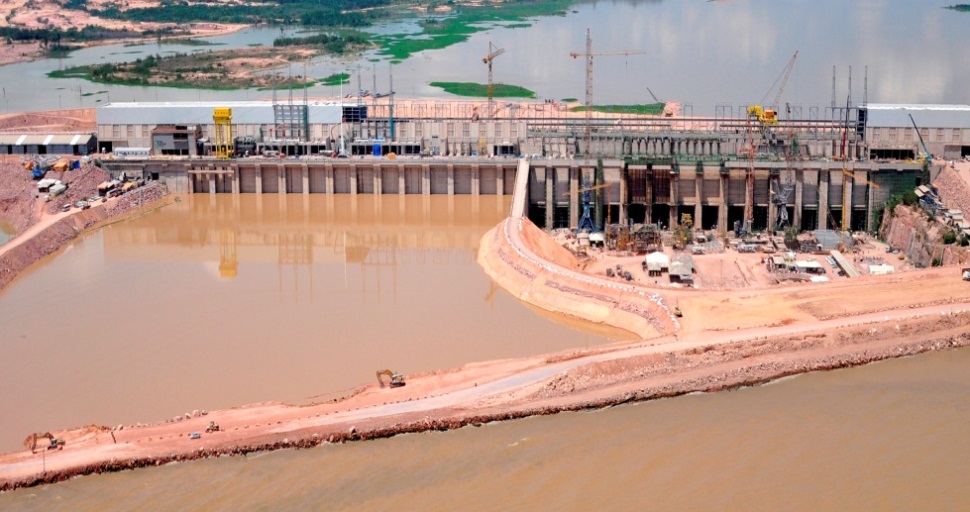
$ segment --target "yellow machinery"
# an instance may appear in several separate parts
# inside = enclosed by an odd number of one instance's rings
[[[776,111],[772,109],[765,109],[758,105],[748,106],[747,113],[749,117],[755,119],[764,126],[771,126],[779,124]]]
[[[213,115],[213,119],[215,126],[215,133],[214,140],[213,155],[219,158],[229,159],[233,154],[233,149],[234,131],[232,121],[232,109],[227,107],[219,107],[214,109]]]
[[[377,372],[376,374],[381,388],[388,386],[392,388],[405,386],[405,382],[403,374],[395,373],[390,370],[385,369]],[[389,380],[388,384],[385,384],[383,377],[387,376]]]

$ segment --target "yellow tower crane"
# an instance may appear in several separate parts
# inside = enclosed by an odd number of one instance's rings
[[[227,107],[216,107],[213,112],[213,119],[215,126],[215,132],[213,154],[218,158],[229,159],[233,153],[233,145],[234,131],[232,121],[232,109]]]
[[[493,68],[492,63],[495,58],[505,53],[504,49],[493,49],[493,44],[489,42],[488,54],[482,59],[483,63],[487,64],[488,68],[487,98],[488,104],[488,111],[490,115],[494,115],[493,100],[494,91],[493,74]]]
[[[640,50],[621,50],[615,51],[593,52],[590,30],[587,28],[586,39],[586,52],[571,52],[569,55],[573,58],[586,57],[586,86],[585,109],[585,124],[584,137],[586,146],[585,151],[586,156],[589,156],[590,150],[590,145],[591,115],[593,103],[593,56],[618,56],[641,55],[647,52]]]

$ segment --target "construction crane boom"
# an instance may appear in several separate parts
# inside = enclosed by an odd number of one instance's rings
[[[592,41],[589,27],[586,34],[586,52],[570,52],[569,55],[573,58],[586,57],[586,86],[585,109],[585,124],[584,137],[586,146],[585,151],[586,156],[589,156],[590,150],[590,137],[591,115],[593,100],[593,56],[618,56],[641,55],[647,52],[640,50],[623,50],[596,52],[592,52]]]
[[[797,49],[793,56],[787,65],[783,73],[783,77],[779,85],[778,89],[771,105],[773,109],[777,112],[781,96],[786,86],[796,61],[798,54]]]
[[[932,157],[922,137],[918,127],[916,124],[912,114],[909,114],[909,117],[919,139],[923,149],[926,156],[925,160],[928,165],[932,165]]]
[[[487,64],[488,68],[487,98],[488,104],[488,111],[493,112],[493,94],[494,90],[493,75],[493,68],[492,63],[495,58],[505,53],[505,50],[500,48],[493,50],[493,46],[491,42],[489,42],[488,54],[483,59],[483,63]]]

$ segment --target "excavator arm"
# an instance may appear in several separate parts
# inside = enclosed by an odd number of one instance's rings
[[[399,373],[395,373],[390,370],[387,369],[376,372],[377,379],[381,388],[388,386],[392,388],[400,387],[405,385],[404,376]],[[383,377],[387,377],[388,381],[386,385]]]

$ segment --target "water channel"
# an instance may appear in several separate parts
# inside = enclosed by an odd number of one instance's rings
[[[899,103],[970,103],[966,86],[970,73],[963,50],[970,41],[970,14],[940,8],[945,4],[896,0],[869,0],[850,2],[835,0],[780,2],[769,0],[684,1],[662,0],[619,0],[576,3],[565,16],[534,17],[527,28],[517,24],[498,24],[446,49],[420,52],[393,66],[394,87],[399,97],[449,97],[429,81],[486,81],[487,71],[481,60],[490,42],[507,50],[494,64],[495,81],[528,87],[544,99],[584,98],[584,63],[568,54],[584,51],[586,27],[592,31],[594,52],[644,51],[643,55],[597,57],[594,64],[594,101],[598,103],[651,103],[647,87],[661,99],[677,99],[688,105],[688,115],[737,114],[738,105],[772,102],[784,68],[797,49],[799,56],[779,103],[792,103],[794,116],[809,117],[814,105],[822,117],[832,102],[832,67],[837,66],[835,103],[842,106],[848,98],[848,71],[852,65],[852,102]],[[148,87],[110,86],[74,79],[48,79],[45,74],[54,69],[92,63],[129,61],[146,55],[245,47],[251,44],[270,45],[282,32],[277,28],[260,28],[208,39],[221,45],[202,47],[149,43],[144,45],[95,47],[75,52],[65,59],[51,59],[0,67],[4,111],[89,107],[112,101],[220,100],[270,98],[270,90],[214,91]],[[389,61],[369,51],[358,59],[317,58],[309,63],[307,75],[318,78],[346,70],[352,77],[345,94],[363,88],[389,90]],[[413,22],[393,21],[368,29],[376,33],[408,33],[417,30]],[[337,96],[342,91],[337,87],[311,87],[312,96]],[[302,65],[280,73],[302,75]],[[865,66],[868,70],[868,88],[864,88]]]

